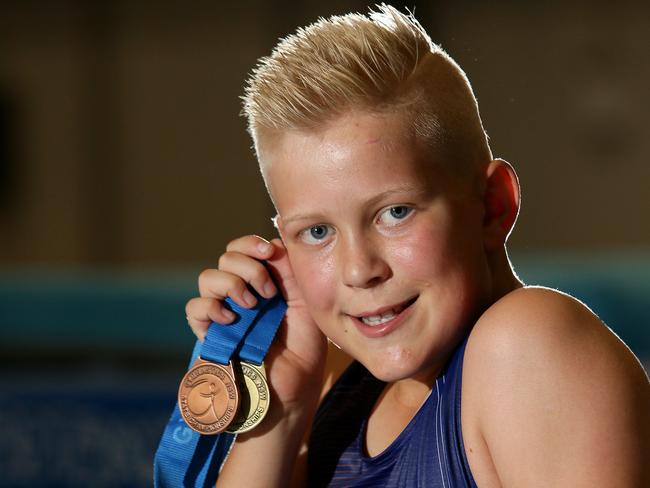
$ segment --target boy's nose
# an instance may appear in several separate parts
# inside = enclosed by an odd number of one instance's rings
[[[342,280],[346,286],[357,288],[369,288],[377,285],[387,280],[392,274],[391,268],[381,254],[380,248],[370,240],[366,239],[348,239],[347,242],[341,244],[339,248],[338,258],[341,271]]]

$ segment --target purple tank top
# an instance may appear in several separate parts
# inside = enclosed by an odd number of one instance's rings
[[[466,338],[455,350],[422,406],[407,426],[388,448],[375,457],[368,457],[364,452],[365,426],[372,407],[386,384],[374,378],[359,362],[352,363],[326,396],[316,414],[309,443],[308,460],[308,487],[408,487],[447,488],[476,487],[468,465],[462,439],[460,418],[462,366],[466,342]]]

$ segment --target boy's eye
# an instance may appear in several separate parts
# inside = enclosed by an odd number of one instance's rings
[[[315,225],[301,231],[299,236],[302,240],[308,244],[319,244],[329,236],[333,231],[331,227],[327,225],[323,224],[318,224],[320,225]]]
[[[389,208],[380,213],[378,220],[381,223],[389,225],[394,225],[398,223],[406,218],[412,213],[413,209],[410,207],[403,205],[397,205]]]

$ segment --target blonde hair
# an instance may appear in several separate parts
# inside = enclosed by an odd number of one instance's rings
[[[465,73],[441,47],[435,44],[412,14],[405,14],[383,3],[367,15],[354,13],[320,20],[281,40],[268,57],[261,58],[247,82],[243,98],[243,109],[257,154],[260,131],[269,130],[312,130],[348,111],[357,109],[380,113],[401,110],[408,114],[413,130],[431,147],[436,148],[441,157],[477,161],[492,158],[482,126],[475,97]]]

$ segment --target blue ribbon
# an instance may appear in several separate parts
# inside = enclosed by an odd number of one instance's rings
[[[258,320],[259,326],[257,324],[249,331],[241,348],[238,353],[239,358],[244,361],[258,365],[261,365],[271,344],[279,326],[286,312],[287,304],[279,293],[269,300],[262,312],[261,316]]]
[[[235,313],[236,317],[234,321],[228,325],[223,325],[212,323],[209,327],[201,351],[201,358],[205,360],[224,365],[228,364],[231,359],[234,352],[239,346],[250,327],[262,317],[267,306],[270,300],[264,299],[256,294],[258,300],[254,308],[249,309],[241,307],[228,298],[224,301],[228,308]],[[259,327],[261,334],[268,335],[265,331],[266,327]]]
[[[206,488],[215,486],[219,471],[229,452],[237,435],[225,432],[215,435],[201,435],[188,427],[181,416],[177,402],[171,416],[164,430],[154,461],[154,488],[174,488],[179,487]],[[280,293],[270,299],[265,299],[257,295],[258,301],[255,307],[249,309],[239,306],[229,298],[224,301],[236,315],[236,319],[230,325],[211,324],[203,344],[196,342],[189,365],[190,368],[199,356],[203,359],[222,364],[227,364],[235,352],[242,360],[261,365],[285,313],[287,306]]]

